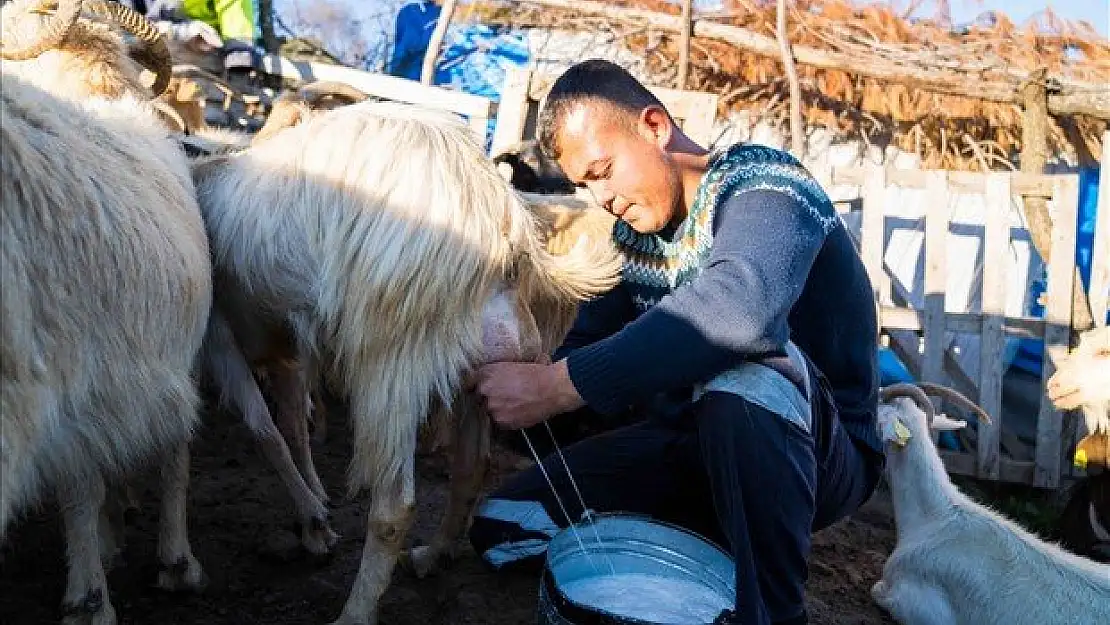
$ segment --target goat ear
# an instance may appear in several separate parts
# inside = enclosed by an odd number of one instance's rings
[[[967,426],[967,422],[964,420],[960,420],[952,419],[943,413],[938,413],[934,418],[930,426],[932,430],[943,431],[952,431],[961,429]]]

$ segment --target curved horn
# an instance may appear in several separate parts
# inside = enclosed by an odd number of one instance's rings
[[[111,22],[135,36],[144,46],[136,53],[133,58],[156,75],[152,86],[153,98],[161,95],[167,87],[172,75],[172,56],[167,46],[165,36],[144,16],[136,11],[117,2],[107,2],[103,0],[89,0],[88,7],[90,12]]]
[[[332,96],[345,99],[351,104],[365,101],[370,96],[346,83],[338,81],[317,81],[302,86],[298,92],[300,98],[311,106],[315,106],[323,97]]]
[[[153,104],[156,111],[166,120],[176,126],[175,131],[181,133],[187,133],[189,129],[188,125],[182,116],[168,103],[162,100],[155,100]]]
[[[266,121],[252,139],[251,144],[255,145],[267,140],[282,130],[296,125],[301,122],[307,110],[301,103],[280,99],[275,101]]]
[[[936,415],[934,406],[927,396],[925,391],[917,385],[909,383],[896,383],[880,389],[880,403],[888,403],[892,400],[899,397],[907,397],[913,400],[925,414],[927,423],[932,423]]]
[[[962,394],[955,390],[944,386],[926,382],[922,382],[918,384],[926,393],[942,397],[973,412],[986,423],[992,423],[992,419],[989,414],[974,402]]]
[[[57,9],[51,19],[39,28],[37,38],[21,47],[10,47],[4,42],[0,41],[0,58],[11,60],[24,60],[36,57],[47,50],[55,47],[62,42],[79,16],[82,9],[82,0],[58,0]],[[39,10],[46,3],[41,3]]]

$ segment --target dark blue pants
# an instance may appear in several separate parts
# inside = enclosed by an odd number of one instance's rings
[[[812,417],[808,429],[734,393],[707,391],[678,419],[651,419],[579,441],[562,452],[589,509],[599,512],[621,511],[644,514],[689,528],[731,551],[736,563],[738,597],[732,623],[754,625],[806,623],[804,595],[812,533],[855,511],[871,495],[881,469],[879,456],[859,448],[840,426],[827,384],[821,375],[810,373]],[[543,461],[566,510],[566,515],[537,466],[518,473],[490,495],[478,510],[469,534],[473,547],[493,568],[541,566],[547,540],[572,520],[579,520],[583,512],[558,455],[549,455]]]

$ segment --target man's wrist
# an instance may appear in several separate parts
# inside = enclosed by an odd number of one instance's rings
[[[547,366],[549,374],[549,391],[551,395],[551,399],[556,408],[555,414],[573,411],[585,405],[585,401],[578,392],[570,377],[566,357]]]

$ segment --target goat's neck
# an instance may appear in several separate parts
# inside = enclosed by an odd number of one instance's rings
[[[954,502],[952,495],[954,488],[927,430],[911,427],[912,436],[903,448],[888,443],[887,452],[887,471],[890,484],[898,534],[900,538],[922,526],[931,519],[939,519]]]

